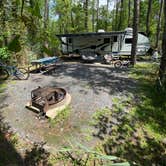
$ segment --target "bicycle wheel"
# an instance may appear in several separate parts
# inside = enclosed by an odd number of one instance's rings
[[[0,80],[4,80],[8,78],[9,76],[9,74],[7,70],[5,69],[0,69]]]
[[[116,61],[114,64],[115,69],[116,68],[120,68],[122,65],[121,61]]]
[[[23,68],[17,68],[16,71],[15,76],[19,79],[21,80],[25,80],[29,78],[29,73],[27,69]]]

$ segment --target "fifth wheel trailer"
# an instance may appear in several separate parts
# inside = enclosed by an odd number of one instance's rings
[[[107,32],[95,32],[97,33],[92,32],[88,33],[68,34],[63,34],[55,35],[60,39],[61,43],[61,49],[62,53],[67,55],[72,54],[81,54],[79,55],[86,54],[96,54],[101,55],[110,54],[118,56],[125,55],[130,56],[131,54],[132,42],[133,32],[132,28],[127,28],[123,31]],[[150,43],[148,38],[144,33],[140,32],[138,33],[137,50],[137,55],[145,55],[147,51],[148,51],[150,47]]]

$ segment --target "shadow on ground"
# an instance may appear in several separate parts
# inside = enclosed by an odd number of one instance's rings
[[[151,66],[147,66],[147,68],[139,66],[139,68],[136,68],[133,72],[137,77],[138,82],[139,80],[139,87],[140,87],[137,91],[137,93],[140,97],[142,102],[138,105],[136,110],[135,115],[141,121],[144,123],[148,124],[156,133],[166,135],[166,112],[165,114],[166,106],[166,92],[161,90],[159,87],[159,86],[156,81],[157,79],[156,68],[157,66],[151,64]]]
[[[8,165],[27,166],[38,166],[36,165],[46,166],[50,165],[47,160],[48,160],[49,154],[43,149],[43,145],[39,143],[32,146],[32,149],[27,149],[25,153],[26,154],[21,154],[16,150],[17,142],[19,141],[14,133],[13,133],[9,124],[4,121],[4,116],[3,118],[2,114],[0,110],[0,166]],[[0,81],[0,104],[6,97],[5,93],[4,95],[5,87],[5,82]],[[0,107],[0,109],[7,107],[7,105],[5,104],[1,104]],[[26,147],[23,147],[21,148],[26,149]]]
[[[146,132],[143,127],[135,123],[136,119],[130,118],[126,116],[121,113],[113,113],[111,117],[101,116],[99,117],[98,122],[98,123],[94,125],[97,130],[98,131],[92,135],[102,140],[106,140],[103,143],[103,147],[106,154],[109,155],[113,155],[121,157],[119,158],[125,158],[129,163],[130,161],[131,165],[135,163],[135,165],[143,165],[148,166],[153,164],[155,165],[159,165],[164,166],[166,163],[166,153],[165,155],[166,144],[162,143],[161,141],[157,141]]]
[[[128,70],[127,68],[117,69],[111,67],[97,66],[90,65],[86,64],[76,63],[78,64],[65,64],[61,66],[56,66],[58,67],[54,70],[46,72],[45,75],[50,75],[58,79],[59,77],[62,78],[67,77],[68,79],[68,83],[67,81],[63,84],[68,86],[69,87],[80,82],[83,82],[87,84],[94,92],[94,93],[98,94],[101,90],[108,93],[112,95],[123,91],[134,92],[136,86],[136,82],[131,79],[127,77]],[[75,83],[74,81],[70,83],[70,78],[75,79]]]
[[[44,150],[43,145],[44,144],[39,143],[35,143],[31,149],[26,150],[25,154],[20,154],[17,150],[16,148],[18,140],[15,138],[15,134],[10,130],[10,126],[6,123],[4,123],[4,120],[0,113],[0,166],[8,165],[27,166],[39,166],[37,165],[44,166],[50,166],[50,164],[48,162],[48,158],[50,154]],[[26,149],[26,147],[22,147],[22,149]]]
[[[113,107],[111,116],[100,116],[95,126],[97,132],[93,135],[100,139],[105,141],[103,144],[104,149],[107,154],[114,155],[127,159],[131,164],[138,165],[143,165],[147,166],[152,165],[157,165],[166,166],[166,151],[165,153],[166,145],[166,141],[165,137],[166,133],[166,112],[165,114],[166,106],[166,92],[159,92],[159,90],[156,86],[155,81],[156,74],[144,67],[140,67],[132,71],[136,78],[138,82],[139,87],[136,92],[137,96],[139,96],[138,102],[133,105],[135,109],[133,110],[132,114],[127,114],[123,111],[118,110],[119,106],[117,108]],[[132,106],[132,100],[131,103]]]

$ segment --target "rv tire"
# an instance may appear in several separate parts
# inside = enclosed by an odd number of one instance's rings
[[[120,68],[122,65],[121,61],[116,61],[114,64],[115,69],[116,68]]]

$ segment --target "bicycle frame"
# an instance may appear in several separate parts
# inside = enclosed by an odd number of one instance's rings
[[[2,70],[6,70],[5,71],[8,76],[10,75],[16,77],[17,79],[24,80],[28,79],[29,75],[29,71],[27,69],[23,68],[19,68],[15,66],[11,66],[4,64],[0,61],[0,68],[1,66]]]
[[[18,69],[16,69],[18,68],[14,66],[10,66],[6,65],[1,62],[0,63],[0,67],[1,67],[7,70],[10,75],[15,76],[16,76],[16,73]]]

